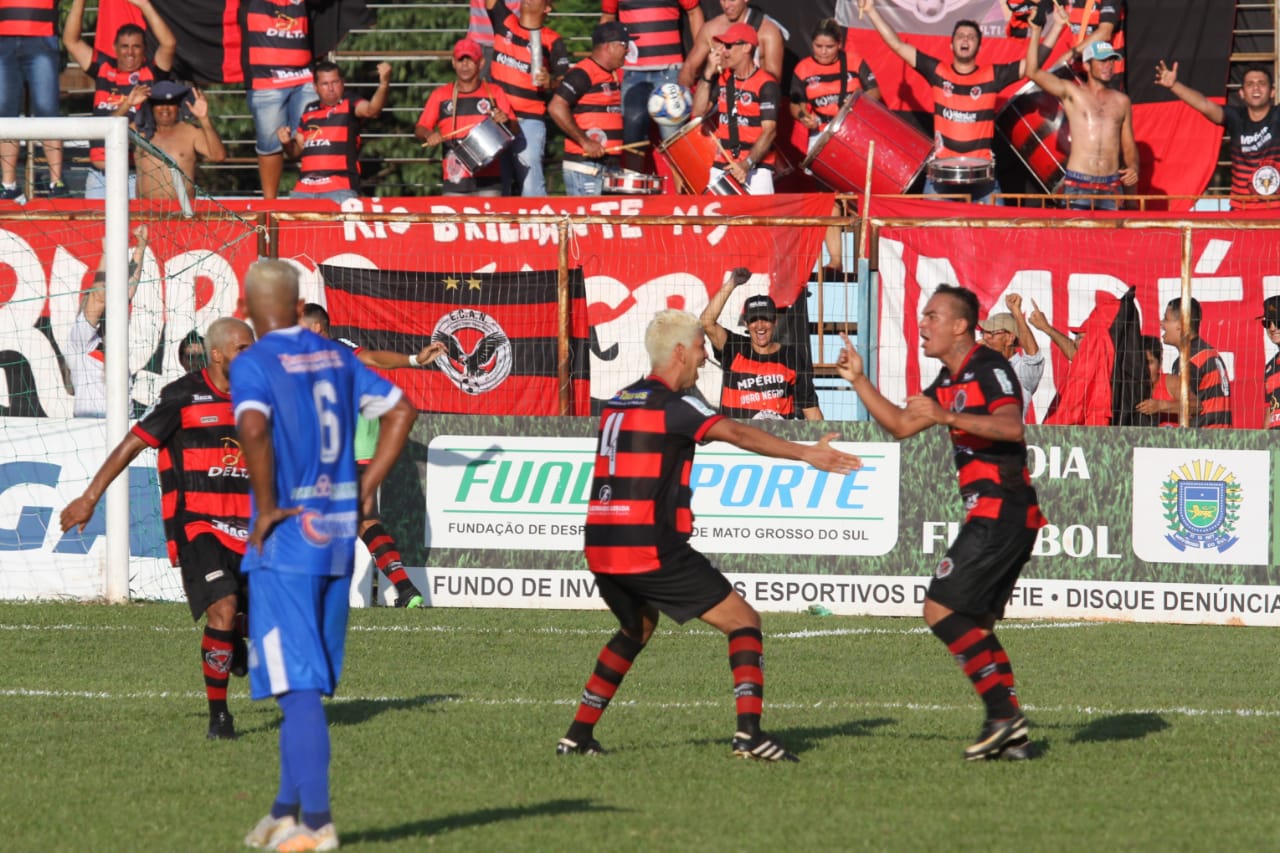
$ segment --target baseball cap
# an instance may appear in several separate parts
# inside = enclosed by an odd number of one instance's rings
[[[168,103],[179,103],[190,90],[189,86],[171,81],[158,81],[152,85],[148,100],[155,102]]]
[[[1261,320],[1265,320],[1280,324],[1280,296],[1270,296],[1265,299],[1263,303],[1263,314],[1255,319]]]
[[[1087,46],[1082,56],[1083,61],[1113,59],[1117,59],[1122,56],[1108,41],[1098,41]]]
[[[994,332],[1005,331],[1015,336],[1018,334],[1016,321],[1010,312],[1001,312],[995,314],[989,315],[988,318],[979,325],[980,330],[985,334],[996,333]]]
[[[754,320],[762,318],[771,321],[776,321],[777,313],[777,308],[773,299],[767,295],[760,294],[750,297],[745,301],[743,313],[745,322],[749,323]]]
[[[627,28],[619,21],[607,21],[596,26],[592,34],[592,46],[616,42],[629,42],[630,34]]]
[[[730,26],[720,35],[715,37],[716,41],[726,45],[731,45],[742,42],[754,46],[758,46],[758,37],[755,29],[746,23],[738,23]]]
[[[481,47],[478,43],[469,37],[465,37],[454,44],[452,55],[455,60],[466,57],[479,62],[483,55]]]

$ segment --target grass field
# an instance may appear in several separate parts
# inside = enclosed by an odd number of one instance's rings
[[[914,621],[766,614],[766,726],[802,757],[799,765],[764,765],[731,758],[732,700],[724,640],[705,626],[661,626],[596,731],[611,756],[557,758],[553,752],[600,646],[612,632],[607,613],[380,609],[354,611],[341,697],[327,707],[332,725],[334,814],[345,850],[446,850],[1255,850],[1275,848],[1280,835],[1274,792],[1280,720],[1274,630],[1119,624],[1009,623],[1001,633],[1018,673],[1021,696],[1045,755],[1035,762],[966,764],[958,757],[982,721],[976,697],[939,644]],[[233,681],[232,709],[243,735],[238,742],[208,742],[195,629],[183,605],[0,604],[0,748],[5,776],[0,801],[0,848],[9,851],[231,851],[269,805],[275,790],[277,711],[272,703],[249,704],[243,682]]]

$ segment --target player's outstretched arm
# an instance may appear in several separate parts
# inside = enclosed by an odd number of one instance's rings
[[[820,470],[840,474],[847,474],[862,467],[862,460],[855,455],[832,448],[829,442],[838,437],[837,433],[827,433],[814,445],[800,444],[783,439],[757,428],[729,418],[724,418],[716,423],[706,432],[708,440],[723,441],[754,453],[778,458],[802,461]]]
[[[383,369],[393,369],[411,367],[427,367],[446,351],[445,343],[437,341],[424,346],[419,352],[407,355],[390,351],[360,349],[356,357],[367,366]]]
[[[83,494],[72,501],[60,514],[61,531],[65,532],[75,525],[82,532],[92,517],[95,507],[108,486],[148,445],[130,431],[108,456]]]
[[[864,405],[878,424],[896,438],[900,439],[916,434],[933,425],[933,421],[911,414],[905,409],[896,405],[883,396],[865,374],[861,357],[846,334],[841,332],[844,345],[837,362],[837,370],[840,376],[850,383]]]

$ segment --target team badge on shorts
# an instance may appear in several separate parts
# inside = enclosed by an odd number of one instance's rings
[[[954,563],[950,557],[944,557],[939,563],[935,570],[934,575],[936,579],[945,579],[954,571]]]

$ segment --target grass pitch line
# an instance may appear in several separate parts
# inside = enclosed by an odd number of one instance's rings
[[[1023,709],[1031,714],[1073,714],[1089,717],[1101,717],[1121,715],[1166,715],[1196,718],[1280,718],[1280,709],[1163,707],[1159,708],[1111,708],[1095,706],[1054,706],[1023,703]],[[525,697],[475,698],[452,696],[407,697],[401,696],[363,696],[343,695],[329,700],[335,704],[358,702],[433,705],[465,705],[483,707],[577,707],[578,698],[542,699]],[[0,689],[0,698],[38,698],[124,701],[173,699],[190,700],[206,698],[204,691],[133,691],[129,692],[56,690],[21,688]],[[814,702],[767,702],[768,710],[859,710],[963,713],[973,711],[972,706],[908,702],[865,702],[841,700],[821,700]],[[725,707],[725,700],[660,701],[615,699],[610,707],[668,710],[693,710]]]

